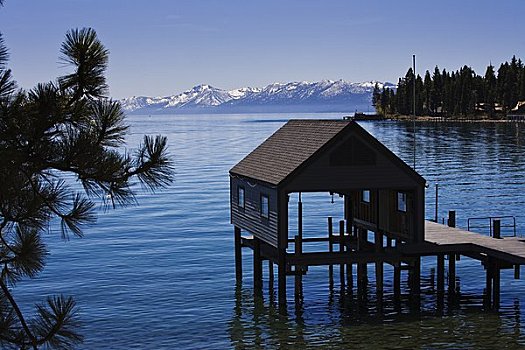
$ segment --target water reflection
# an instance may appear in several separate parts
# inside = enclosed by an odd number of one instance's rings
[[[315,348],[391,349],[493,349],[504,344],[504,348],[517,348],[525,345],[524,331],[521,325],[522,314],[519,299],[514,300],[510,306],[497,312],[487,312],[482,305],[483,297],[478,295],[461,294],[438,297],[429,286],[423,291],[420,301],[415,302],[409,293],[403,293],[398,299],[391,293],[386,293],[381,304],[370,291],[363,296],[331,288],[327,296],[329,301],[301,299],[295,302],[290,302],[286,314],[280,314],[275,303],[267,298],[267,290],[262,297],[254,298],[252,289],[237,285],[235,292],[235,305],[229,325],[231,345],[236,349],[257,348],[304,349]]]

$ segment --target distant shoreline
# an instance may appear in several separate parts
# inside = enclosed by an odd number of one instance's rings
[[[398,116],[385,116],[384,118],[385,120],[408,121],[427,122],[446,123],[525,123],[525,115],[517,117],[511,117],[510,119],[507,117],[503,118],[491,119],[490,117],[486,116],[460,117],[443,117],[421,116],[416,116],[415,118],[411,115],[400,115]]]

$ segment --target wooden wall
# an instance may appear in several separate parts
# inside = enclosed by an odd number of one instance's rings
[[[230,195],[231,223],[236,226],[244,230],[261,239],[274,247],[278,247],[278,222],[277,189],[265,186],[258,182],[244,178],[238,177],[230,176]],[[260,199],[262,194],[268,195],[269,201],[269,217],[268,219],[261,216]],[[245,193],[245,204],[244,208],[240,208],[238,204],[238,187],[243,186]]]
[[[415,237],[418,233],[414,225],[414,221],[416,210],[414,199],[414,190],[380,189],[378,190],[370,190],[370,203],[364,202],[362,196],[362,190],[350,192],[349,197],[352,202],[353,216],[361,225],[370,230],[375,231],[379,230],[409,241],[416,241]],[[407,212],[398,211],[397,203],[397,196],[398,192],[402,192],[407,193]]]

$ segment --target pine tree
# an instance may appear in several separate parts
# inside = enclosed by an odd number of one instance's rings
[[[497,83],[494,68],[491,63],[487,68],[484,78],[484,91],[486,107],[486,110],[489,114],[489,118],[493,118],[495,110],[496,95],[497,89]]]
[[[431,109],[432,101],[432,80],[430,74],[431,73],[427,70],[425,74],[423,85],[424,96],[423,109],[423,113],[428,115],[433,114],[432,107]]]
[[[161,136],[146,137],[133,156],[118,151],[123,144],[128,127],[120,104],[105,97],[107,90],[105,75],[108,59],[108,52],[99,40],[94,29],[69,30],[61,49],[61,61],[73,68],[72,72],[53,82],[39,84],[30,91],[15,91],[15,85],[7,66],[7,50],[0,37],[0,165],[0,261],[1,265],[0,290],[0,347],[5,348],[38,348],[71,349],[83,340],[78,331],[79,317],[74,298],[61,295],[50,297],[44,302],[37,304],[32,314],[23,313],[11,292],[20,280],[38,275],[44,269],[47,250],[41,236],[48,231],[51,219],[59,219],[62,237],[82,236],[84,225],[92,223],[96,216],[93,199],[100,198],[107,206],[126,205],[134,202],[133,179],[140,181],[145,188],[153,190],[170,184],[172,174],[171,163],[167,154],[167,139]],[[79,190],[63,179],[72,175],[78,180]]]
[[[432,84],[431,97],[430,108],[433,114],[438,113],[438,109],[442,106],[443,87],[443,83],[441,73],[437,65],[432,76]]]
[[[380,91],[378,83],[376,82],[374,86],[373,92],[372,95],[372,104],[376,110],[377,113],[382,114],[381,101],[381,91]]]

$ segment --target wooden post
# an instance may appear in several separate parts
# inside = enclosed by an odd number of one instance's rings
[[[439,200],[438,202],[439,194],[439,186],[437,182],[435,185],[435,220],[434,220],[437,224],[438,220],[438,208]]]
[[[366,284],[368,283],[367,270],[367,263],[358,263],[357,266],[357,277],[358,289],[362,289],[366,288]],[[362,251],[363,250],[364,242],[367,241],[367,230],[365,229],[359,229],[358,232],[358,251]]]
[[[274,285],[274,268],[272,260],[269,259],[268,261],[268,265],[269,283],[269,291],[271,295],[273,293]]]
[[[455,293],[456,286],[455,285],[456,281],[455,262],[455,254],[450,254],[448,255],[449,261],[448,282],[448,290],[451,294]]]
[[[296,264],[295,269],[295,296],[296,298],[301,296],[302,294],[302,267]],[[302,240],[300,235],[296,235],[295,238],[295,256],[300,256],[302,253]]]
[[[493,308],[498,309],[500,305],[500,268],[497,261],[495,261],[493,268]]]
[[[376,283],[376,292],[378,300],[382,300],[383,292],[383,261],[379,261],[375,263]],[[377,254],[382,254],[383,250],[383,234],[380,232],[375,232],[375,250]]]
[[[333,221],[332,217],[328,217],[328,227],[329,247],[329,252],[332,253],[333,251]],[[331,263],[329,266],[329,281],[330,285],[333,285],[333,266]]]
[[[411,264],[411,268],[410,272],[411,276],[410,283],[411,292],[417,295],[420,293],[420,274],[421,266],[420,257],[416,257],[418,258],[414,258],[414,260]]]
[[[339,221],[339,228],[340,248],[340,252],[344,252],[345,248],[345,244],[344,235],[345,224],[344,220],[340,220],[342,221]],[[344,271],[345,265],[341,263],[340,268],[340,280],[341,288],[345,288],[345,280]]]
[[[499,220],[493,220],[493,238],[500,239],[501,239],[501,221]]]
[[[262,292],[262,260],[261,256],[260,243],[261,243],[260,239],[254,236],[253,241],[254,246],[253,255],[253,265],[254,263],[253,270],[254,290],[254,294],[260,295]]]
[[[286,307],[286,302],[287,304],[286,297],[286,249],[279,249],[278,254],[278,302],[280,307]]]
[[[401,274],[400,263],[395,263],[394,266],[393,278],[393,282],[394,294],[396,298],[399,298],[401,289],[400,290],[401,278]]]
[[[235,252],[235,262],[236,278],[236,282],[239,283],[242,281],[242,256],[241,235],[241,229],[235,226],[234,229]]]
[[[486,305],[490,308],[492,307],[492,287],[493,283],[492,278],[493,276],[492,269],[493,271],[491,259],[489,258],[488,257],[486,264],[485,262],[486,276],[485,301]]]
[[[437,257],[437,289],[438,293],[440,293],[444,292],[444,271],[445,259],[443,254],[438,254]]]
[[[349,294],[352,295],[353,293],[353,264],[347,264],[347,272],[346,270],[347,278],[347,289],[349,290]]]
[[[520,279],[520,265],[515,265],[514,268],[514,279]]]
[[[456,211],[452,211],[452,209],[449,213],[448,222],[447,222],[449,227],[456,227]]]
[[[302,223],[303,219],[303,210],[302,206],[301,193],[299,193],[298,210],[298,233],[295,237],[295,256],[300,256],[302,253],[302,247],[303,225]],[[297,298],[302,295],[302,267],[296,264],[295,269],[295,297]]]

